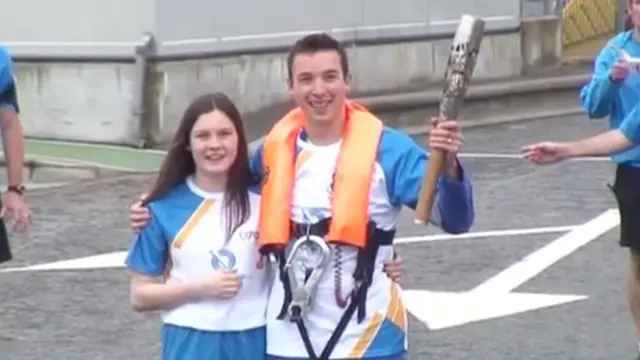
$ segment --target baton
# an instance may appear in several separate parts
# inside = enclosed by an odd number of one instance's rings
[[[475,67],[485,28],[485,20],[469,15],[462,15],[460,23],[454,36],[450,50],[445,77],[445,83],[439,107],[439,118],[449,120],[457,119],[467,89]],[[436,187],[439,176],[445,164],[445,152],[437,149],[432,149],[414,214],[414,223],[423,224],[430,220],[432,209],[436,194]]]

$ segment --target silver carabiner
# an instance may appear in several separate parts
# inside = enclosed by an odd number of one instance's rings
[[[318,285],[330,262],[331,256],[331,248],[321,236],[307,234],[297,239],[294,244],[287,259],[284,269],[288,274],[291,291],[292,295],[292,299],[288,309],[289,315],[292,321],[299,320],[307,314],[313,303]],[[294,262],[298,253],[303,245],[318,246],[321,251],[321,255],[319,261],[313,266],[312,270],[302,285],[299,285],[295,275],[294,266]]]

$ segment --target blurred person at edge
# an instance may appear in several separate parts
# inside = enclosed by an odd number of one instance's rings
[[[261,177],[261,218],[258,232],[262,250],[275,256],[280,261],[273,263],[275,271],[267,308],[267,358],[271,360],[296,360],[313,359],[322,351],[321,359],[358,359],[399,360],[407,357],[407,318],[399,286],[383,272],[393,255],[393,242],[400,212],[404,206],[415,209],[430,156],[405,133],[385,126],[365,108],[347,98],[351,77],[346,51],[337,40],[326,34],[311,34],[300,39],[292,46],[287,59],[288,75],[287,84],[297,107],[276,123],[252,158],[253,173]],[[458,122],[432,119],[428,141],[431,148],[446,151],[446,164],[438,181],[436,202],[430,221],[449,233],[466,233],[472,225],[475,214],[471,180],[456,156],[463,141]],[[282,277],[288,273],[282,268],[286,250],[299,237],[303,239],[306,226],[314,227],[313,234],[341,241],[340,245],[333,243],[328,276],[322,276],[318,283],[313,307],[301,323],[285,318],[291,288]],[[130,220],[135,231],[148,228],[149,210],[137,203],[131,207]],[[295,278],[305,277],[294,265]],[[275,245],[272,250],[265,250],[264,242]]]
[[[0,264],[10,261],[13,255],[11,250],[7,232],[4,222],[4,218],[7,214],[13,217],[15,231],[24,231],[31,222],[31,213],[28,208],[23,197],[24,187],[22,181],[24,154],[24,136],[19,114],[19,107],[13,69],[13,61],[7,49],[0,46],[0,128],[7,169],[8,184],[2,198],[2,207],[0,211],[0,250]],[[8,340],[12,338],[3,331],[0,325],[0,339]]]
[[[614,184],[612,188],[616,194],[622,224],[619,245],[629,249],[629,264],[627,277],[628,301],[631,314],[634,320],[638,342],[638,359],[640,359],[640,220],[640,159],[640,146],[633,145],[635,120],[640,115],[640,111],[636,110],[640,101],[640,63],[630,63],[622,56],[624,51],[634,58],[640,59],[640,27],[635,25],[611,38],[602,49],[595,60],[593,76],[581,91],[580,98],[582,105],[591,119],[609,118],[608,127],[611,131],[591,139],[569,143],[541,143],[530,145],[524,148],[525,156],[534,162],[543,163],[555,162],[566,158],[591,154],[611,155],[612,160],[616,165]],[[640,24],[640,0],[627,0],[629,24]]]

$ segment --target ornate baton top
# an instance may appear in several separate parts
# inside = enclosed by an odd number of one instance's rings
[[[454,36],[449,55],[445,77],[445,84],[440,105],[440,116],[446,119],[457,119],[462,103],[465,94],[474,70],[484,32],[485,20],[468,15],[462,15],[460,23]]]

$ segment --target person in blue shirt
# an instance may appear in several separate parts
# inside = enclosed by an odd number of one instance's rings
[[[15,230],[23,230],[30,224],[31,214],[22,196],[24,189],[22,182],[24,156],[24,138],[22,126],[19,117],[19,107],[13,69],[13,62],[8,50],[0,46],[0,130],[2,134],[3,149],[7,165],[8,186],[2,200],[2,208],[0,212],[0,216],[13,215]],[[3,221],[0,223],[0,263],[11,261],[12,255]]]
[[[13,62],[9,52],[4,47],[0,46],[0,130],[2,134],[2,142],[7,169],[8,185],[2,197],[2,207],[0,211],[0,258],[0,264],[10,261],[13,257],[3,218],[8,215],[13,217],[15,231],[23,231],[31,222],[31,214],[23,197],[24,188],[22,179],[24,159],[24,135],[19,115],[19,108],[15,80],[14,82]],[[0,330],[0,339],[12,339],[9,335]]]
[[[596,155],[608,155],[616,165],[615,179],[612,187],[618,204],[621,222],[619,243],[621,247],[628,248],[630,253],[630,264],[628,272],[628,298],[630,311],[634,319],[640,355],[640,145],[640,108],[640,63],[633,59],[640,59],[640,31],[638,25],[633,25],[630,29],[611,38],[600,52],[595,61],[594,72],[590,81],[581,89],[580,100],[589,118],[594,119],[609,117],[608,131],[590,138],[569,142],[543,142],[523,147],[524,158],[539,164],[549,164],[576,157]],[[630,24],[640,24],[640,0],[628,0],[628,11]]]

